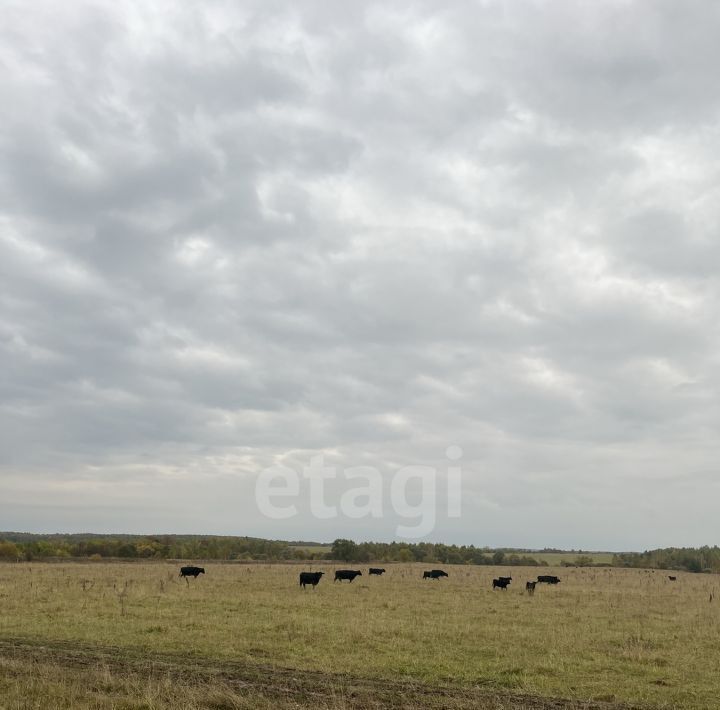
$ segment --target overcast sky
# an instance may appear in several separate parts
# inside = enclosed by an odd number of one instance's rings
[[[716,543],[720,535],[720,300],[720,87],[720,5],[713,2],[179,2],[3,2],[0,41],[0,529],[32,531],[197,532],[303,539],[393,539],[399,519],[386,500],[383,519],[316,519],[309,511],[302,483],[297,516],[281,521],[265,519],[254,501],[256,475],[277,463],[300,471],[321,453],[327,466],[375,466],[388,485],[401,466],[420,464],[447,471],[446,447],[462,447],[462,517],[448,520],[441,510],[430,540],[491,545],[620,549]],[[353,485],[342,480],[328,489],[327,504]]]

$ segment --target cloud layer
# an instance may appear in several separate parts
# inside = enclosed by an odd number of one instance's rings
[[[0,159],[0,513],[4,528],[38,530],[191,531],[301,538],[392,538],[397,518],[319,521],[307,512],[282,523],[262,518],[253,498],[255,476],[270,464],[304,467],[320,452],[332,466],[376,466],[388,480],[404,464],[447,466],[446,447],[463,447],[463,518],[439,521],[433,539],[495,545],[621,548],[716,542],[720,428],[718,324],[720,95],[715,91],[720,10],[707,3],[458,2],[442,9],[435,3],[153,2],[9,3],[0,33]]]

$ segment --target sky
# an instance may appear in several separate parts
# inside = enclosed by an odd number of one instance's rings
[[[673,545],[715,544],[720,536],[719,164],[720,138],[720,6],[712,2],[423,2],[218,1],[34,2],[8,1],[0,29],[0,529],[40,532],[214,533],[308,540],[391,540],[436,494],[426,540],[498,546],[631,550]],[[346,473],[362,466],[378,473],[381,483],[368,515],[348,515],[341,501],[359,487]],[[340,512],[323,517],[314,510],[312,461],[334,470],[321,496]],[[283,518],[268,516],[257,498],[267,470],[285,472],[269,482]],[[447,513],[453,466],[461,470],[460,515]],[[402,478],[408,466],[424,466],[434,477],[425,479]],[[405,510],[392,499],[393,480],[405,482]]]

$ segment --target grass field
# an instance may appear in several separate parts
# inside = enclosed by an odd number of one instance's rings
[[[594,564],[611,564],[614,556],[614,552],[529,552],[511,551],[506,554],[526,555],[533,558],[539,562],[544,562],[550,565],[561,565],[563,562],[572,563],[580,556],[591,558]],[[312,553],[318,556],[328,554],[333,550],[331,545],[318,546],[302,545],[292,545],[291,548],[301,550],[307,553]],[[491,550],[488,554],[492,554]]]
[[[564,552],[560,553],[556,552],[534,552],[530,553],[524,553],[540,562],[545,562],[549,565],[560,565],[564,562],[572,563],[579,557],[590,557],[595,564],[611,564],[612,562],[614,553],[610,552]]]
[[[332,550],[332,545],[289,545],[294,550],[301,550],[307,553],[311,553],[319,556],[329,554]]]
[[[205,564],[207,575],[187,583],[177,578],[177,566],[159,562],[144,564],[0,564],[0,708],[76,708],[425,707],[561,708],[618,706],[717,708],[720,691],[718,640],[720,629],[720,599],[709,601],[720,589],[717,576],[680,574],[673,584],[663,572],[605,569],[445,567],[451,577],[439,581],[421,580],[423,565],[383,565],[389,570],[383,578],[362,576],[352,584],[331,582],[334,565],[319,566],[328,572],[316,591],[298,589],[299,565]],[[563,580],[557,587],[539,586],[533,598],[524,593],[524,582],[539,573],[557,573]],[[511,573],[515,581],[507,592],[491,590],[492,576]]]

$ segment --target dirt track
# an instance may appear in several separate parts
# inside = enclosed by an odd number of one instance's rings
[[[200,684],[221,681],[229,686],[267,698],[275,697],[293,701],[300,707],[322,708],[341,701],[344,708],[394,708],[406,710],[422,708],[445,708],[452,710],[471,708],[501,710],[519,709],[540,710],[630,710],[633,706],[597,701],[584,702],[557,698],[548,698],[504,692],[489,688],[430,685],[417,682],[368,678],[268,666],[162,654],[145,655],[138,651],[108,647],[95,647],[73,643],[49,642],[6,638],[0,640],[0,658],[39,664],[51,664],[69,669],[107,668],[116,673],[171,677],[181,683]]]

